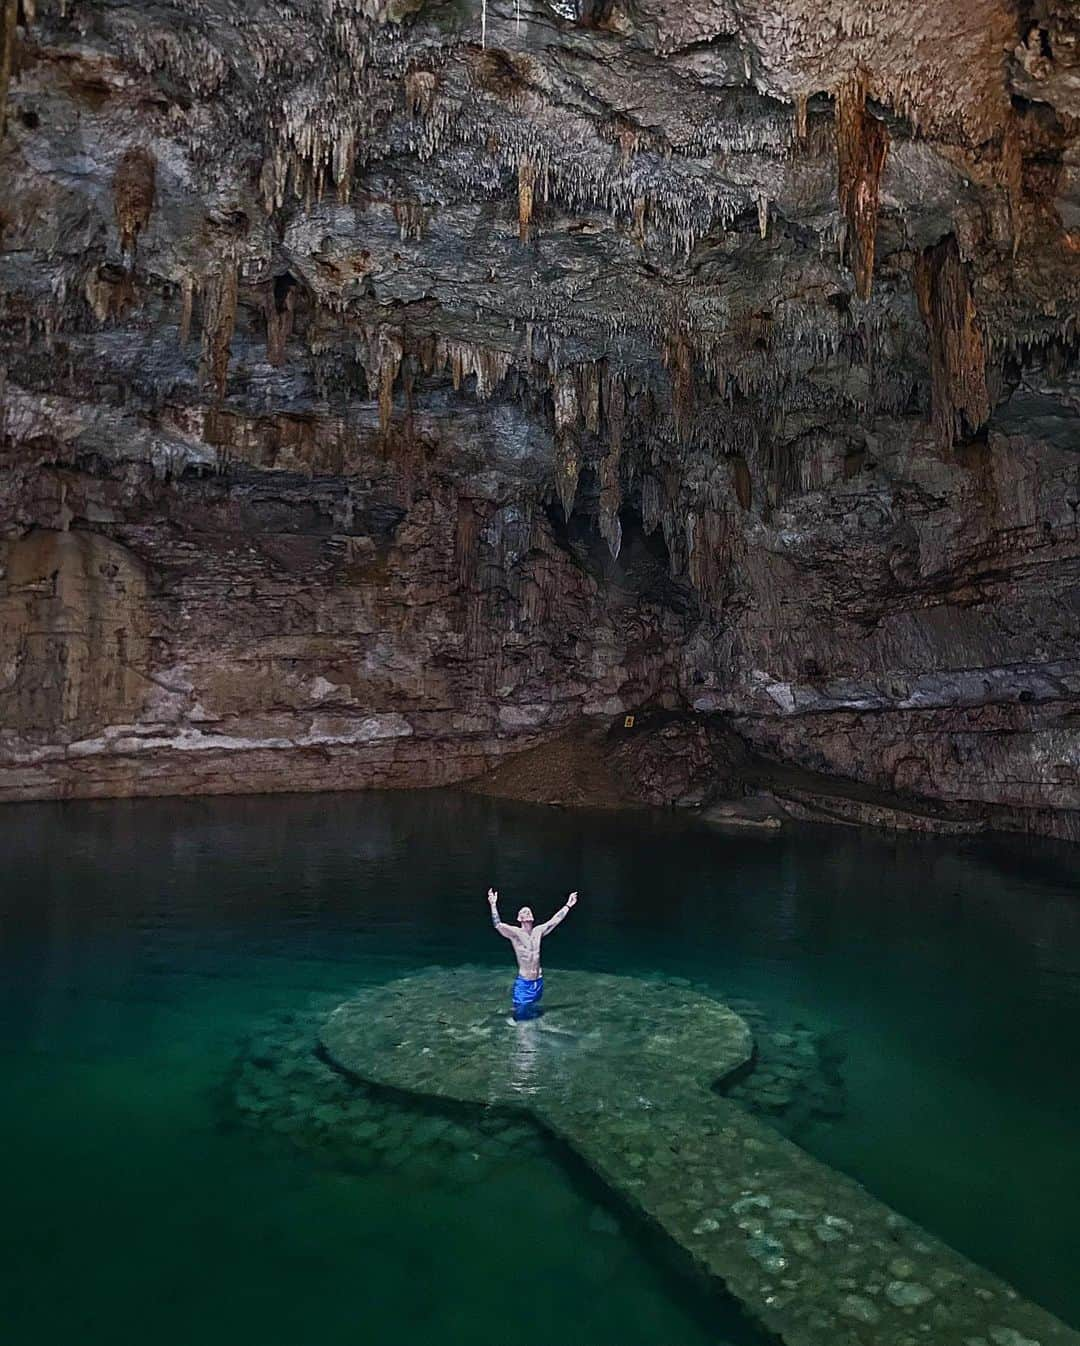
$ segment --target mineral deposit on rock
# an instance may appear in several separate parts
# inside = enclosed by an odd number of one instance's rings
[[[796,815],[948,832],[995,825],[1080,837],[1078,333],[1080,266],[1080,15],[1067,0],[599,0],[160,0],[7,0],[0,49],[0,798],[436,784],[483,776],[523,751],[603,738],[589,787],[598,802],[712,803],[754,793],[754,808],[715,813],[728,826]],[[626,759],[612,764],[626,714],[638,717]]]

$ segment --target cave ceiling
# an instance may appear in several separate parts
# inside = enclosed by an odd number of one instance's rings
[[[1071,574],[1076,559],[1055,530],[1074,482],[1080,408],[1080,15],[1063,0],[486,0],[164,0],[6,0],[0,271],[5,450],[4,537],[107,517],[64,472],[175,482],[230,470],[307,481],[315,494],[396,474],[399,503],[371,505],[387,529],[408,512],[417,482],[435,481],[511,533],[542,513],[618,560],[627,530],[655,540],[649,598],[696,618],[682,634],[678,683],[716,689],[698,707],[739,709],[761,694],[762,555],[772,556],[768,587],[805,584],[805,608],[861,631],[972,585],[964,565],[1026,529],[1054,532],[1046,558]],[[1054,458],[1054,500],[980,533],[980,483],[960,473],[1002,443]],[[907,686],[943,661],[878,631],[872,656],[843,658],[841,627],[809,640],[804,675],[859,679],[866,699],[865,679],[903,664]],[[1026,652],[1015,628],[964,647],[968,664],[1016,664]],[[980,568],[983,597],[995,567]]]
[[[1075,10],[994,0],[886,4],[557,0],[219,3],[39,5],[19,3],[5,170],[3,277],[11,379],[62,394],[51,347],[62,336],[71,381],[89,361],[149,400],[340,411],[365,400],[380,403],[382,430],[406,405],[438,404],[447,379],[471,395],[546,410],[549,430],[585,440],[624,415],[636,436],[727,454],[745,452],[748,437],[774,445],[843,422],[855,438],[874,417],[926,413],[936,394],[941,434],[977,434],[1035,356],[1074,344],[1080,250],[1079,80]],[[920,314],[919,273],[928,249],[951,237],[957,264],[924,278],[932,312]],[[975,314],[976,374],[964,370],[963,305]],[[569,455],[593,462],[601,448],[581,443]]]

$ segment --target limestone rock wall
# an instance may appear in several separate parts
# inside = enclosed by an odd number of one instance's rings
[[[38,529],[0,545],[0,567],[4,576],[0,593],[0,664],[4,677],[0,698],[2,721],[46,742],[64,735],[93,734],[119,718],[138,718],[145,700],[149,629],[146,574],[130,551],[95,533]]]
[[[613,596],[588,548],[572,546],[542,511],[528,519],[515,506],[463,495],[445,478],[407,473],[389,458],[361,459],[369,475],[323,476],[246,469],[165,481],[141,464],[110,475],[32,464],[37,524],[6,546],[0,590],[3,735],[0,792],[6,799],[74,794],[172,793],[440,784],[472,775],[584,715],[606,715],[674,693],[678,623],[659,603],[629,586]],[[642,544],[641,568],[648,579],[657,566]]]
[[[410,0],[406,3],[260,0],[239,12],[214,0],[137,7],[108,0],[23,0],[5,9],[0,221],[0,797],[427,784],[470,777],[577,724],[662,709],[670,730],[641,752],[641,798],[708,775],[699,746],[740,734],[747,751],[822,779],[894,794],[912,808],[1078,836],[1077,605],[1080,409],[1080,21],[1062,0],[868,3],[734,0]],[[716,759],[716,790],[732,788],[729,763]]]

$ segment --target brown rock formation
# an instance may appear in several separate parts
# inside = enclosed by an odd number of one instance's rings
[[[843,85],[837,94],[836,111],[836,128],[839,208],[846,220],[856,291],[860,299],[869,299],[872,280],[878,217],[880,179],[887,155],[888,137],[883,123],[867,111],[865,79],[856,78]]]
[[[990,410],[986,379],[986,352],[972,297],[967,269],[960,258],[955,238],[951,236],[920,254],[915,266],[915,286],[920,308],[926,327],[930,350],[933,422],[943,445],[950,448],[956,439],[979,432],[989,418]]]
[[[255,0],[240,20],[217,0],[135,7],[86,0],[5,8],[6,131],[0,147],[0,392],[2,396],[0,796],[428,784],[471,777],[549,741],[595,743],[632,712],[653,728],[605,762],[626,798],[694,802],[756,785],[744,766],[764,754],[800,796],[842,799],[836,815],[885,818],[890,800],[927,825],[1001,825],[1078,835],[1080,342],[1080,23],[1061,0],[876,0],[490,1],[484,7],[415,0],[344,5]]]
[[[0,545],[0,665],[4,678],[0,694],[0,716],[5,726],[13,726],[44,743],[90,737],[119,722],[137,719],[146,701],[149,648],[148,580],[143,567],[128,549],[95,533],[38,529]]]
[[[122,252],[134,254],[138,237],[149,221],[155,198],[156,166],[152,156],[142,148],[136,147],[125,152],[116,170],[113,181],[116,214]]]

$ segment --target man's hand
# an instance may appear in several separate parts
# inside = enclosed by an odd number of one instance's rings
[[[501,921],[497,908],[498,892],[490,887],[488,893],[488,899],[490,910],[490,917],[494,928],[497,933],[508,939],[513,939],[516,927],[509,926]]]
[[[570,893],[567,900],[554,916],[535,929],[542,937],[547,935],[561,923],[577,903],[578,895],[576,891]]]

